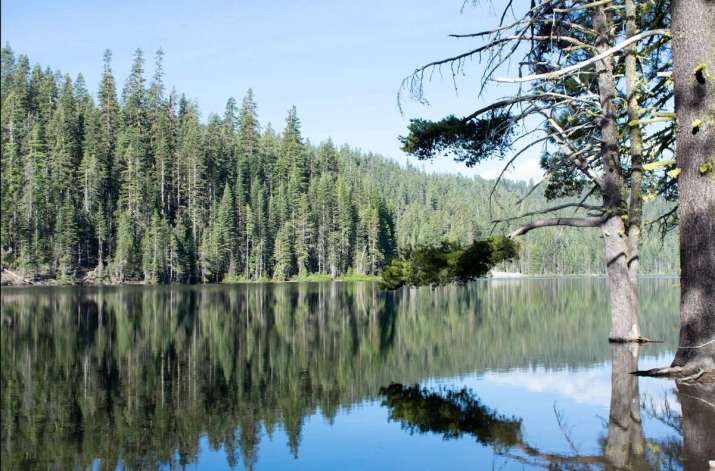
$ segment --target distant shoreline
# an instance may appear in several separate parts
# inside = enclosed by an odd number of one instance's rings
[[[95,287],[130,286],[164,286],[170,284],[148,284],[141,280],[129,280],[117,283],[112,282],[100,283],[94,281],[78,280],[73,283],[64,283],[54,278],[42,278],[38,280],[25,279],[13,272],[3,269],[0,278],[1,287],[33,287],[72,286]],[[289,283],[370,282],[380,282],[382,277],[373,275],[362,275],[354,274],[337,277],[326,275],[315,274],[309,276],[284,280],[261,279],[257,280],[240,279],[228,280],[216,283],[197,283],[183,284],[187,286],[200,285],[228,285],[251,284],[285,284]],[[524,274],[517,272],[502,272],[496,271],[479,280],[515,280],[549,278],[605,278],[605,274]],[[641,274],[640,278],[662,278],[679,277],[677,273],[655,273],[651,274]]]

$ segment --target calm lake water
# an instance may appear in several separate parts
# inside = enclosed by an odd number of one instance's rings
[[[407,289],[388,294],[370,283],[84,288],[46,288],[2,289],[2,469],[304,469],[308,470],[443,469],[707,469],[707,458],[715,459],[715,409],[712,389],[678,386],[672,381],[633,377],[629,371],[669,364],[677,338],[678,287],[676,278],[643,279],[641,293],[641,331],[664,343],[628,347],[607,344],[609,325],[605,281],[597,278],[478,281],[462,287]]]

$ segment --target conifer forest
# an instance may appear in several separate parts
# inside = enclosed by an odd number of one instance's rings
[[[9,45],[2,49],[2,263],[27,277],[113,282],[142,281],[149,283],[308,279],[379,274],[389,259],[411,248],[448,241],[466,244],[495,230],[490,221],[516,207],[538,206],[544,197],[518,203],[529,187],[525,182],[509,182],[499,190],[499,204],[490,203],[491,180],[432,173],[329,140],[316,145],[303,137],[297,109],[289,108],[282,130],[260,122],[257,101],[250,88],[240,102],[229,97],[222,115],[211,114],[204,119],[196,102],[166,86],[163,77],[161,49],[155,55],[151,78],[147,78],[146,59],[139,49],[123,86],[115,76],[109,50],[105,54],[101,83],[95,98],[80,74],[74,79],[14,53]],[[568,274],[601,273],[604,269],[597,231],[543,230],[521,240],[520,259],[500,268],[529,274]],[[677,255],[673,237],[652,230],[645,239],[642,264],[646,273],[676,273]],[[666,202],[654,201],[651,205],[663,207]]]

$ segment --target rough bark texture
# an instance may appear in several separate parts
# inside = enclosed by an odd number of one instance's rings
[[[708,464],[708,460],[715,460],[715,439],[713,439],[713,429],[715,422],[715,383],[690,385],[678,384],[677,391],[682,413],[683,454],[682,459],[683,469],[689,470],[704,471],[711,469]]]
[[[640,336],[635,307],[635,292],[628,269],[628,247],[626,229],[622,216],[624,205],[622,194],[623,186],[623,179],[619,172],[619,145],[616,121],[616,109],[614,104],[616,88],[613,75],[612,55],[595,63],[598,79],[599,99],[602,113],[599,123],[601,134],[601,158],[604,171],[603,180],[603,203],[610,217],[602,226],[604,238],[612,321],[609,339],[618,342],[639,340]],[[594,11],[593,27],[599,34],[595,44],[598,54],[608,50],[611,44],[611,22],[603,5]]]
[[[642,430],[640,407],[639,380],[637,376],[630,374],[637,369],[639,345],[635,344],[623,345],[611,345],[612,357],[612,363],[611,398],[609,414],[608,434],[604,454],[609,463],[617,469],[641,469],[641,467],[633,464],[645,464],[645,441]]]
[[[681,281],[680,325],[679,346],[672,366],[715,369],[715,271],[715,152],[715,2],[711,0],[672,0],[672,38],[675,109],[677,118],[676,153],[677,166],[681,171],[678,182],[679,204]],[[706,69],[698,74],[697,69],[703,65]]]

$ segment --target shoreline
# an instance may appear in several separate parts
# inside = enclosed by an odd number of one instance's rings
[[[27,279],[7,269],[3,269],[0,280],[0,285],[4,288],[41,287],[106,287],[129,286],[165,286],[176,283],[163,283],[149,284],[141,280],[129,280],[117,283],[113,282],[104,283],[79,279],[73,283],[62,282],[54,278]],[[292,283],[321,283],[378,282],[382,280],[381,276],[371,275],[351,275],[332,277],[328,275],[314,274],[306,277],[283,280],[261,279],[257,280],[241,279],[226,280],[220,282],[202,283],[177,283],[186,286],[201,285],[281,284]],[[495,272],[477,280],[488,281],[492,280],[499,281],[530,280],[544,278],[605,278],[605,274],[584,273],[580,274],[524,274],[516,272]],[[678,278],[678,273],[643,273],[638,278]]]

